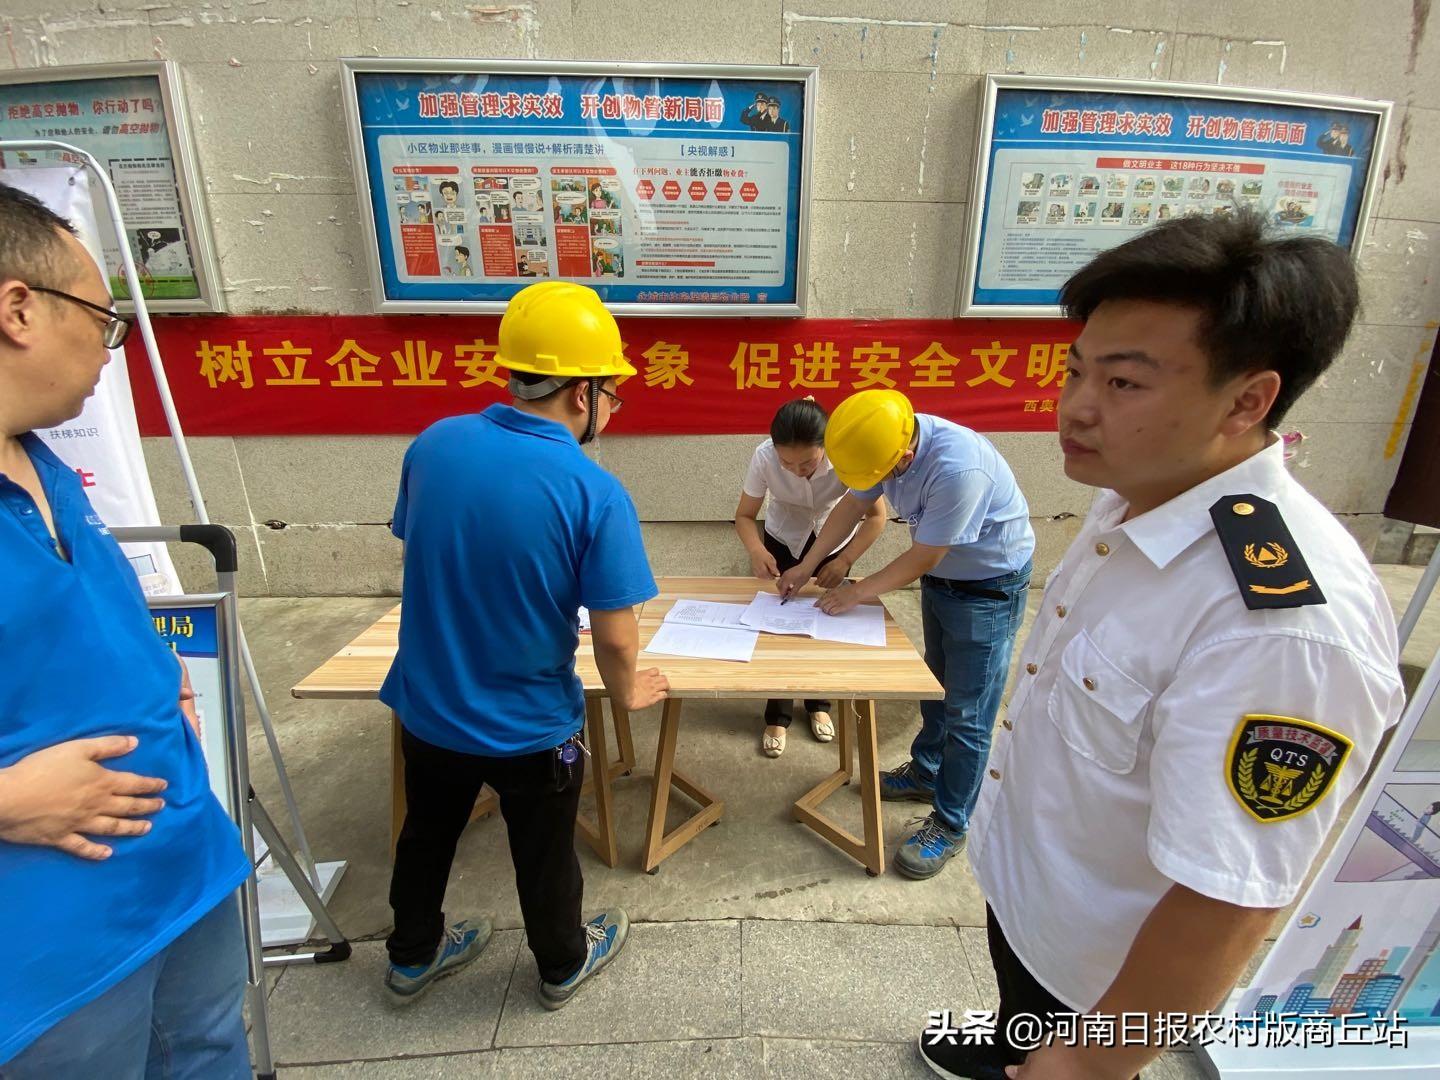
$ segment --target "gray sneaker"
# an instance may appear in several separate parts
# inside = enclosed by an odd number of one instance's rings
[[[419,998],[434,982],[457,971],[477,958],[487,945],[494,929],[489,919],[459,921],[446,928],[434,958],[428,965],[402,966],[391,964],[383,982],[392,1000],[397,1003],[409,1003]]]
[[[920,777],[913,760],[906,762],[896,769],[882,772],[880,776],[880,795],[883,800],[911,800],[932,804],[934,795],[933,783],[926,783]]]
[[[963,851],[966,840],[965,834],[949,829],[933,812],[923,820],[919,829],[903,843],[896,853],[894,863],[896,870],[905,877],[913,879],[927,879],[939,873],[950,860]]]
[[[541,980],[538,993],[542,1004],[548,1010],[557,1010],[566,1005],[584,982],[599,972],[615,958],[623,947],[628,937],[629,919],[623,909],[617,908],[600,913],[584,926],[588,953],[578,970],[562,983],[554,984]]]

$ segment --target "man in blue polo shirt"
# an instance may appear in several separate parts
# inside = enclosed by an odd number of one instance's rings
[[[390,894],[395,921],[385,985],[397,1002],[412,1001],[435,981],[476,958],[492,934],[488,919],[446,924],[442,906],[455,849],[483,783],[499,793],[526,933],[539,970],[541,1004],[556,1010],[618,954],[626,939],[629,919],[619,908],[581,921],[582,877],[572,841],[586,752],[580,740],[585,698],[574,667],[580,606],[590,609],[595,660],[609,695],[632,711],[662,700],[669,685],[657,669],[636,672],[639,643],[635,606],[657,595],[633,506],[621,483],[582,452],[620,407],[615,377],[635,373],[624,357],[618,326],[592,289],[554,280],[531,285],[513,296],[500,325],[498,362],[510,370],[513,403],[440,421],[419,436],[405,456],[392,530],[404,543],[403,613],[398,654],[379,695],[401,719],[407,813],[397,845]]]
[[[251,1076],[241,1011],[246,965],[238,905],[232,895],[249,870],[234,826],[211,793],[199,742],[182,709],[182,669],[156,635],[134,572],[85,497],[79,478],[33,434],[77,416],[129,324],[116,314],[104,278],[67,223],[30,196],[0,184],[0,560],[6,582],[0,596],[0,966],[0,1075],[7,1080],[138,1079],[166,1065],[170,1076],[232,1079]]]
[[[932,812],[896,852],[895,869],[913,880],[932,877],[963,849],[1008,672],[1011,651],[1023,617],[1035,543],[1026,502],[1006,461],[986,438],[967,428],[935,416],[916,415],[906,396],[891,390],[868,390],[848,398],[835,409],[826,431],[826,451],[837,476],[850,490],[834,510],[811,550],[820,551],[833,539],[838,543],[882,492],[912,531],[912,547],[884,568],[858,582],[843,584],[821,598],[820,609],[834,615],[920,579],[926,663],[945,688],[944,700],[922,702],[922,727],[911,747],[911,760],[881,777],[881,795],[887,799],[911,799],[932,804]],[[778,580],[782,593],[800,587],[814,573],[813,556]]]

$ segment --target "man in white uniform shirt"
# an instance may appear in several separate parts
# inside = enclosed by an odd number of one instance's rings
[[[921,1034],[921,1055],[942,1076],[1128,1078],[1159,1055],[1160,1046],[1016,1046],[1004,1034],[1017,1013],[1209,1014],[1234,984],[1280,910],[1295,898],[1338,813],[1403,704],[1395,628],[1387,600],[1363,552],[1333,516],[1287,473],[1274,426],[1338,355],[1356,311],[1359,289],[1347,253],[1320,238],[1270,239],[1257,216],[1167,222],[1096,258],[1067,282],[1061,301],[1084,327],[1073,347],[1057,418],[1067,476],[1100,489],[1081,532],[1048,582],[1002,728],[997,731],[970,832],[969,857],[987,902],[988,939],[1001,994],[997,1040],[981,1047]]]

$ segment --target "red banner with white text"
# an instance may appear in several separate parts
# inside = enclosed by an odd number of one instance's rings
[[[812,395],[828,409],[859,389],[892,388],[907,393],[918,411],[939,415],[983,431],[1054,431],[1055,410],[1076,325],[1057,320],[761,320],[632,318],[620,320],[627,355],[639,373],[620,385],[624,408],[610,430],[624,434],[764,433],[776,408],[791,398]],[[505,399],[506,372],[495,365],[498,317],[412,316],[264,316],[170,316],[154,320],[161,355],[184,429],[192,435],[414,434],[444,416],[478,410]],[[138,332],[126,343],[142,435],[165,435],[167,431]]]

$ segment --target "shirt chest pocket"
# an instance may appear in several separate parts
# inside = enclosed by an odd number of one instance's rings
[[[1134,769],[1145,710],[1153,697],[1152,693],[1105,656],[1084,630],[1067,644],[1061,656],[1061,667],[1048,702],[1048,716],[1070,749],[1110,772],[1125,774]]]

